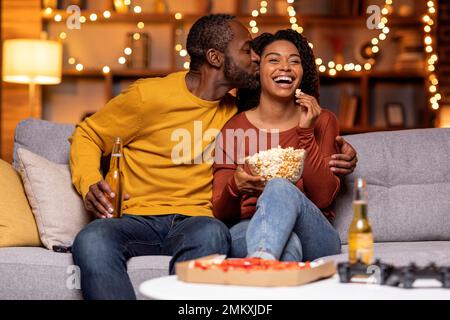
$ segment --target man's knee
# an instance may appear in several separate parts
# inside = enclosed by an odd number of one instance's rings
[[[97,260],[101,260],[104,256],[112,253],[117,245],[117,241],[115,240],[114,233],[109,222],[105,220],[95,220],[79,232],[74,241],[72,248],[74,259],[80,260],[81,259],[88,259],[93,257]]]
[[[202,243],[209,247],[212,251],[216,250],[217,253],[228,253],[230,246],[231,240],[231,236],[229,230],[225,224],[219,220],[214,218],[204,217],[199,217],[199,234],[202,239]]]

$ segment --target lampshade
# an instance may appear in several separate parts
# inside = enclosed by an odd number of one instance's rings
[[[4,41],[3,52],[3,80],[7,82],[30,84],[59,84],[61,81],[62,65],[62,47],[61,43],[54,41],[34,39],[15,39]]]

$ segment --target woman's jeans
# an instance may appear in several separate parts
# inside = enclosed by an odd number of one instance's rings
[[[231,257],[244,257],[248,256],[287,261],[311,261],[324,256],[339,254],[341,250],[340,239],[338,233],[317,207],[293,184],[285,179],[278,178],[269,181],[257,202],[255,215],[249,220],[244,220],[232,227],[230,231],[232,239]]]

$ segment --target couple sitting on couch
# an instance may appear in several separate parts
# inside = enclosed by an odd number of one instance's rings
[[[245,27],[229,15],[212,15],[199,19],[190,30],[187,41],[187,49],[191,59],[190,71],[171,74],[164,78],[139,80],[95,114],[78,125],[70,140],[72,145],[70,160],[73,183],[84,199],[86,208],[98,218],[83,229],[74,240],[72,251],[75,264],[80,267],[82,292],[85,299],[136,299],[127,271],[127,260],[134,256],[151,255],[171,255],[170,274],[174,273],[175,263],[217,253],[238,257],[250,256],[284,260],[310,260],[340,252],[339,236],[329,221],[334,216],[329,208],[340,187],[339,175],[353,172],[357,160],[355,150],[338,135],[338,125],[334,114],[320,108],[318,101],[318,76],[312,51],[304,37],[292,30],[283,30],[274,34],[264,34],[253,40]],[[284,179],[265,180],[249,173],[235,157],[238,149],[243,148],[244,156],[251,155],[252,144],[259,144],[261,139],[273,139],[273,131],[280,146],[306,150],[303,176],[295,185]],[[110,154],[115,136],[122,137],[124,145],[123,174],[126,193],[122,219],[110,219],[112,209],[104,194],[115,196],[100,174],[99,165],[101,154]],[[217,139],[214,165],[205,157],[213,152],[213,141],[219,132],[241,129],[257,131],[258,141],[239,140],[235,134],[231,139]],[[238,87],[237,101],[227,92]],[[295,92],[299,87],[302,92],[295,98]]]

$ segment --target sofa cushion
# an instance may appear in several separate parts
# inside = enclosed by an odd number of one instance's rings
[[[47,249],[52,249],[54,245],[70,246],[78,232],[86,225],[90,222],[90,216],[84,208],[83,202],[72,184],[70,171],[68,165],[56,164],[25,149],[19,148],[17,154],[19,161],[20,172],[25,188],[26,193],[38,226],[39,234],[42,242]]]
[[[421,130],[408,130],[393,132],[372,133],[348,136],[346,138],[357,149],[359,161],[354,173],[344,178],[341,191],[335,203],[336,218],[334,224],[340,234],[343,243],[347,243],[347,235],[352,216],[352,198],[353,182],[356,177],[364,177],[367,181],[369,198],[368,209],[369,218],[372,223],[374,235],[377,242],[406,241],[450,240],[450,129],[425,129]]]
[[[23,248],[0,248],[0,300],[5,299],[9,300],[24,299],[56,300],[77,299],[82,299],[81,291],[78,286],[79,281],[75,278],[78,271],[74,268],[72,254],[57,253],[43,248]],[[171,257],[165,256],[143,256],[141,257],[131,258],[128,262],[128,272],[136,293],[139,299],[143,299],[143,296],[139,294],[138,289],[140,284],[144,281],[154,278],[168,275],[169,261]]]
[[[0,159],[0,247],[23,246],[40,246],[42,245],[40,240],[35,220],[28,202],[20,176],[14,168],[6,162]]]
[[[439,266],[446,266],[450,265],[450,255],[447,253],[450,252],[450,242],[446,241],[425,241],[421,242],[396,242],[374,243],[374,259],[381,259],[381,262],[393,264],[397,266],[405,266],[411,263],[415,263],[420,266],[424,266],[431,263],[435,263]],[[323,258],[326,260],[333,260],[337,262],[344,262],[348,261],[348,246],[344,245],[342,248],[342,254]]]
[[[17,149],[22,148],[29,150],[53,162],[60,164],[68,164],[69,162],[70,144],[68,139],[74,130],[76,126],[68,124],[59,124],[37,119],[27,119],[20,122],[17,126],[15,132],[15,137],[13,161],[13,166],[18,169]]]

